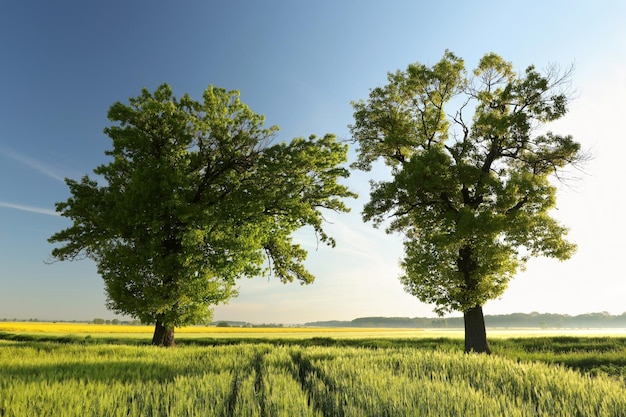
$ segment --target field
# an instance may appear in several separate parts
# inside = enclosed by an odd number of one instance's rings
[[[287,337],[297,338],[306,337],[324,337],[328,336],[337,337],[407,337],[425,334],[422,329],[379,329],[357,328],[329,328],[287,327],[271,328],[265,327],[251,327],[245,328],[235,327],[191,326],[177,329],[176,335],[184,338],[203,337],[217,338],[250,337],[260,337],[264,338]],[[6,332],[36,335],[52,335],[65,334],[69,336],[76,336],[107,337],[112,335],[120,337],[127,335],[131,337],[140,337],[151,338],[154,331],[154,326],[120,325],[103,325],[84,323],[18,322],[0,322],[0,332]],[[456,330],[453,334],[459,334]]]
[[[210,328],[211,332],[177,332],[178,348],[167,349],[148,346],[151,329],[136,334],[114,326],[93,327],[82,333],[61,323],[42,327],[18,328],[16,323],[0,323],[0,416],[260,416],[378,416],[626,416],[626,337],[582,336],[505,337],[503,332],[491,341],[495,355],[463,355],[460,334],[410,330],[339,329],[334,334],[326,329],[256,329],[246,337],[241,329]]]

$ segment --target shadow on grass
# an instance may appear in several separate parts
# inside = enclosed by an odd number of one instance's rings
[[[561,365],[590,375],[607,375],[621,380],[626,384],[626,337],[584,337],[559,336],[555,337],[543,337],[500,339],[490,342],[494,351],[499,355],[512,359]]]
[[[206,372],[204,371],[190,369],[183,372],[179,369],[174,369],[170,366],[152,363],[148,364],[144,361],[139,360],[129,361],[119,361],[111,360],[104,363],[67,362],[56,364],[22,365],[17,364],[6,366],[3,370],[3,377],[24,382],[34,382],[41,383],[42,380],[48,382],[62,382],[70,380],[94,381],[108,383],[115,381],[127,383],[152,381],[162,383],[172,381],[175,376],[200,374]]]
[[[559,364],[592,375],[606,374],[626,381],[626,337],[607,336],[603,337],[584,337],[556,336],[554,337],[536,337],[504,339],[500,338],[489,340],[494,354],[516,360]],[[452,352],[460,352],[464,349],[462,339],[446,338],[350,338],[314,337],[297,339],[293,338],[256,338],[252,337],[222,338],[180,337],[176,339],[177,346],[204,346],[208,347],[253,344],[261,344],[277,346],[312,347],[354,347],[374,349],[401,348],[411,348]],[[28,343],[48,342],[58,344],[97,345],[120,345],[143,346],[150,345],[150,340],[145,338],[119,337],[97,337],[74,335],[59,335],[15,334],[0,331],[0,340],[5,340]],[[133,366],[131,362],[129,374],[133,374]],[[163,368],[163,374],[167,374],[167,370]]]
[[[151,340],[145,338],[122,337],[93,337],[89,335],[84,336],[80,335],[53,335],[45,334],[41,335],[37,334],[22,334],[16,333],[0,332],[0,340],[16,341],[21,342],[50,342],[64,344],[92,344],[96,345],[101,344],[130,345],[134,346],[149,345]]]

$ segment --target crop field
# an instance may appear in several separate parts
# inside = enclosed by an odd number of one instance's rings
[[[47,416],[138,416],[234,416],[316,416],[615,416],[626,416],[626,337],[589,336],[499,337],[491,341],[494,356],[462,354],[462,340],[456,337],[433,337],[427,330],[424,334],[364,331],[360,333],[311,331],[310,335],[297,337],[287,329],[256,329],[259,335],[287,333],[294,337],[229,337],[224,333],[217,337],[187,337],[187,333],[179,331],[179,346],[169,349],[149,346],[146,337],[140,334],[139,342],[127,335],[112,340],[92,337],[93,331],[66,336],[69,328],[54,333],[47,327],[38,333],[31,328],[10,332],[5,326],[0,332],[0,417]]]
[[[279,337],[355,337],[359,338],[368,337],[407,337],[420,336],[426,334],[422,329],[349,328],[325,328],[303,327],[245,327],[190,326],[176,329],[176,334],[186,338],[201,337],[210,337],[214,338],[225,337],[231,338],[236,337],[266,337],[270,338]],[[24,334],[63,334],[77,336],[90,336],[94,337],[111,335],[122,336],[127,335],[131,337],[152,337],[154,326],[140,325],[116,325],[81,323],[47,322],[0,322],[0,332],[4,332]],[[451,334],[463,335],[457,331],[451,331]]]
[[[227,327],[205,326],[190,326],[176,329],[177,338],[304,338],[314,337],[351,338],[436,338],[442,337],[451,338],[463,338],[463,329],[455,328],[431,329],[409,328],[331,328],[309,327]],[[35,335],[48,335],[55,336],[61,334],[78,338],[88,336],[92,337],[141,338],[150,339],[154,331],[154,326],[148,325],[122,325],[56,322],[26,322],[0,321],[0,333]],[[489,337],[496,339],[518,337],[576,336],[584,337],[605,336],[626,337],[626,329],[513,329],[495,328],[489,330]]]

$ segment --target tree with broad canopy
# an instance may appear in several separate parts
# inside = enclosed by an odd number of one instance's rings
[[[186,95],[177,100],[168,84],[163,84],[152,93],[145,89],[127,104],[117,102],[110,107],[108,117],[114,124],[104,130],[114,144],[106,154],[113,160],[94,169],[97,179],[85,176],[79,181],[65,179],[72,195],[67,201],[55,204],[57,211],[74,222],[71,226],[51,236],[49,242],[61,245],[53,248],[52,257],[57,260],[93,259],[104,281],[108,308],[155,325],[153,345],[174,346],[174,327],[210,321],[213,306],[236,295],[236,279],[271,272],[284,282],[299,281],[304,284],[313,283],[314,277],[303,265],[307,252],[292,240],[292,233],[305,226],[313,227],[320,241],[332,246],[336,243],[323,229],[323,209],[348,212],[341,198],[356,196],[337,181],[350,175],[342,165],[347,161],[347,145],[338,143],[333,135],[294,139],[288,143],[271,144],[278,127],[264,128],[264,117],[254,113],[240,101],[239,92],[210,87],[205,91],[201,103]]]
[[[459,311],[464,314],[465,332],[465,351],[489,352],[482,308],[486,301],[500,296],[515,273],[522,268],[530,257],[545,256],[565,260],[575,252],[575,245],[565,240],[567,230],[549,215],[555,205],[556,187],[549,181],[562,174],[564,168],[581,163],[587,157],[572,137],[549,132],[536,134],[538,128],[565,115],[569,98],[566,89],[571,70],[562,73],[553,67],[543,74],[530,65],[523,73],[515,74],[512,64],[492,52],[483,56],[471,77],[466,73],[464,61],[447,50],[442,59],[431,67],[418,63],[410,65],[406,70],[388,74],[388,85],[372,89],[367,100],[354,102],[354,124],[350,126],[354,142],[358,144],[358,159],[352,166],[369,172],[374,162],[380,159],[391,168],[392,180],[372,182],[370,200],[364,207],[363,218],[377,226],[385,223],[388,233],[399,232],[405,237],[401,280],[407,292],[424,302],[434,304],[436,313]],[[447,105],[457,105],[456,110],[449,113],[443,108]]]

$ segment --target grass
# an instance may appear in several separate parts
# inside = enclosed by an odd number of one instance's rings
[[[512,359],[560,365],[591,375],[606,375],[622,380],[626,386],[626,337],[570,336],[550,336],[552,337],[516,338],[492,340],[492,349],[500,355]]]
[[[245,343],[268,343],[272,345],[381,348],[403,347],[454,352],[462,349],[463,329],[427,329],[312,328],[292,327],[270,328],[253,328],[193,326],[176,330],[178,345],[206,346],[229,345]],[[594,330],[490,329],[488,333],[492,349],[496,355],[519,361],[541,362],[565,366],[592,375],[606,375],[626,381],[626,336],[615,329],[606,335]],[[53,342],[87,344],[109,344],[142,345],[151,341],[153,326],[119,325],[101,325],[82,323],[0,322],[0,340]]]
[[[610,349],[600,340],[581,338],[544,340],[536,339],[497,339],[493,341],[497,356],[461,354],[462,340],[455,338],[384,338],[372,339],[317,337],[305,338],[263,339],[253,343],[241,338],[182,338],[178,348],[168,349],[123,343],[129,338],[117,339],[117,345],[98,339],[77,343],[65,341],[62,334],[55,340],[0,341],[0,417],[33,416],[87,417],[94,416],[200,416],[231,417],[308,416],[312,417],[391,416],[622,416],[626,406],[625,384],[601,374],[593,376],[568,369],[561,365],[533,362],[514,354],[547,354],[551,345],[558,346],[551,354],[564,354],[592,349],[600,354],[624,353],[624,339],[606,339]]]
[[[401,416],[405,415],[522,416],[624,416],[626,408],[626,335],[601,335],[593,332],[490,329],[488,333],[494,356],[463,355],[463,330],[276,328],[245,328],[191,327],[177,330],[177,349],[160,349],[149,346],[153,329],[148,326],[0,322],[0,417],[19,416],[215,416],[224,417],[247,416]]]

